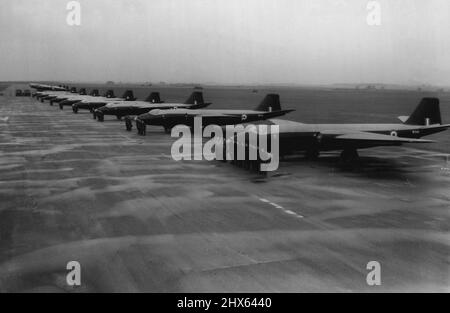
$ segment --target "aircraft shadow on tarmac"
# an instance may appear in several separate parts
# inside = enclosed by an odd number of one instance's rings
[[[278,170],[280,172],[278,176],[296,172],[301,169],[297,167],[307,166],[317,168],[319,174],[323,174],[323,171],[332,172],[338,175],[340,173],[344,175],[348,174],[357,175],[363,178],[371,179],[392,180],[396,180],[405,181],[421,164],[413,164],[402,159],[397,159],[380,157],[366,156],[360,156],[358,160],[351,164],[342,164],[339,155],[325,155],[327,156],[322,156],[316,160],[310,160],[302,156],[297,156],[285,158],[280,161],[280,166]]]

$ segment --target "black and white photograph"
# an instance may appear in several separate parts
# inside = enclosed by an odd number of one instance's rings
[[[2,0],[0,11],[0,293],[134,293],[163,294],[172,297],[163,306],[184,311],[268,311],[280,305],[279,295],[322,293],[446,293],[450,292],[450,0]]]

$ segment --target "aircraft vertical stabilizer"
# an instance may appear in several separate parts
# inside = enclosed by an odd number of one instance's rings
[[[419,104],[414,111],[404,123],[408,125],[425,125],[442,124],[440,109],[439,104],[439,99],[435,98],[423,98]]]
[[[193,92],[184,103],[185,104],[202,104],[204,103],[203,94],[204,93],[200,92],[196,91],[197,92]]]
[[[255,110],[258,111],[265,111],[269,112],[274,111],[281,111],[281,109],[280,98],[278,94],[267,94],[265,98],[262,101],[256,108]]]
[[[146,99],[145,101],[152,103],[161,103],[161,101],[159,92],[152,92]]]

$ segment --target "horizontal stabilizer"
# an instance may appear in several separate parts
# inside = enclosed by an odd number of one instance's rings
[[[405,123],[409,118],[409,116],[398,116],[398,119],[403,123]]]
[[[265,113],[263,113],[264,119],[267,119],[276,117],[284,115],[289,113],[295,111],[294,109],[290,109],[286,110],[283,110],[273,111]]]

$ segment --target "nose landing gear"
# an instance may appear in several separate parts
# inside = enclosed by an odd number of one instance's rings
[[[132,122],[130,118],[126,117],[125,118],[125,123],[126,129],[127,131],[131,131],[133,126],[132,127]]]
[[[137,131],[139,135],[144,136],[146,135],[146,124],[140,120],[138,118],[136,121],[136,125]]]
[[[99,112],[96,112],[96,116],[98,121],[101,122],[105,121],[104,120],[104,116],[103,113]]]

